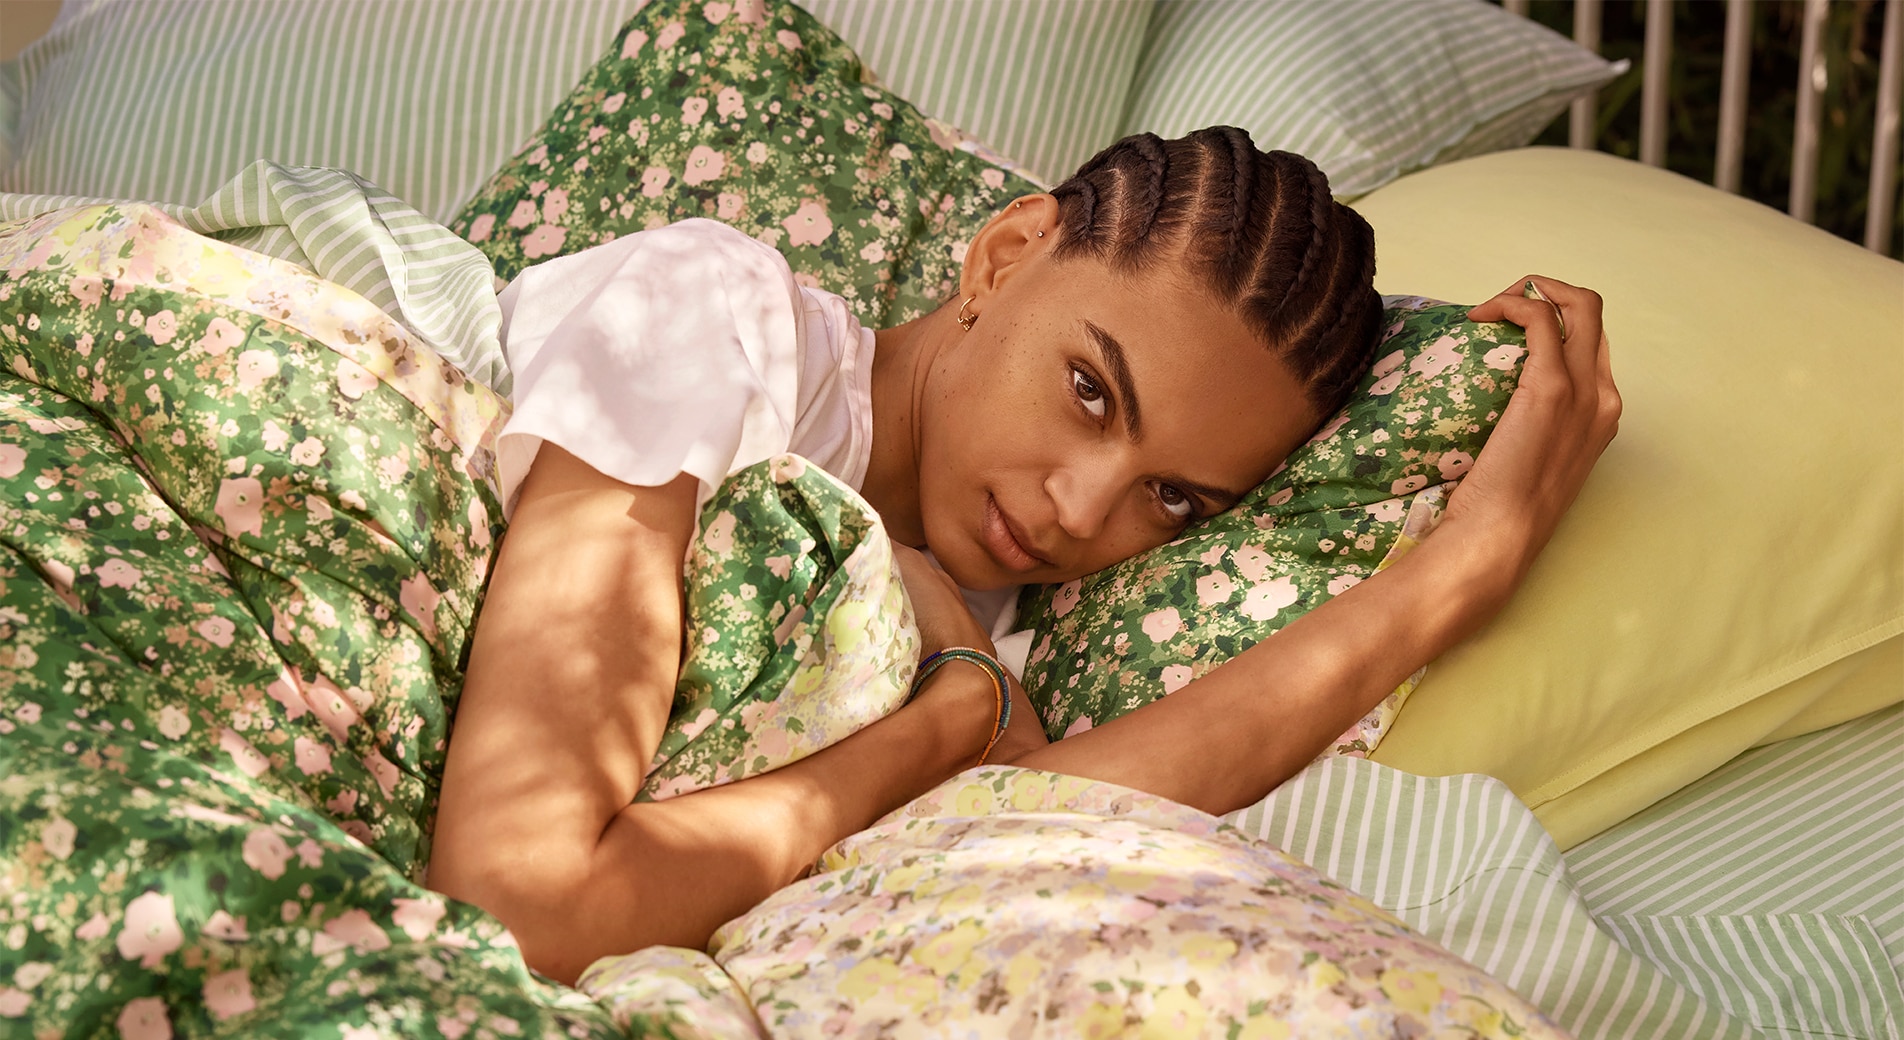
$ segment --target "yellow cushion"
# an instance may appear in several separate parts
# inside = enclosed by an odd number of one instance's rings
[[[1832,723],[1850,706],[1873,708],[1904,699],[1904,525],[1904,267],[1761,206],[1676,175],[1598,153],[1524,148],[1410,174],[1355,204],[1377,231],[1380,288],[1476,302],[1536,271],[1602,292],[1615,372],[1626,404],[1620,433],[1516,599],[1490,627],[1437,662],[1373,758],[1418,773],[1482,772],[1504,778],[1566,848],[1619,821],[1759,741]]]

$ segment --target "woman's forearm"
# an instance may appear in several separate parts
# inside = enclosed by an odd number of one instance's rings
[[[1218,814],[1252,804],[1295,773],[1411,674],[1480,626],[1503,603],[1513,575],[1492,575],[1471,542],[1452,536],[1430,538],[1387,570],[1351,588],[1245,652],[1165,698],[1122,717],[1018,757],[1012,764],[1119,783]]]

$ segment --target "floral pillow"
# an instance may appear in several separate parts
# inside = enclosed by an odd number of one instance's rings
[[[859,60],[839,38],[796,5],[776,0],[655,0],[636,14],[523,150],[501,169],[455,219],[451,227],[488,255],[503,282],[533,263],[692,216],[729,223],[782,252],[802,280],[841,295],[869,327],[895,324],[931,310],[953,292],[965,244],[1006,200],[1039,189],[959,148],[956,132],[929,122],[904,100],[864,81]]]
[[[751,998],[766,1034],[860,1037],[1032,1036],[1561,1038],[1565,1034],[1514,991],[1309,866],[1196,810],[1117,785],[1039,771],[990,766],[964,772],[828,850],[810,875],[717,930],[708,947],[714,961]],[[645,952],[595,963],[581,980],[582,989],[604,998],[633,975],[628,966],[676,960]]]
[[[1375,363],[1348,405],[1236,507],[1188,530],[1178,540],[1078,581],[1026,591],[1019,622],[1035,634],[1023,679],[1052,739],[1089,729],[1172,693],[1399,558],[1438,522],[1443,503],[1482,447],[1518,381],[1524,338],[1513,325],[1469,323],[1465,307],[1416,298],[1386,298],[1388,326]],[[1421,675],[1419,671],[1334,744],[1336,753],[1365,754],[1373,750]]]

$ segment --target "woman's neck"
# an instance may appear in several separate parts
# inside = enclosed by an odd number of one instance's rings
[[[946,331],[937,326],[951,323],[936,312],[895,327],[877,330],[871,385],[873,437],[868,467],[860,493],[879,514],[890,536],[902,544],[923,548],[925,539],[919,496],[920,414],[929,374]]]

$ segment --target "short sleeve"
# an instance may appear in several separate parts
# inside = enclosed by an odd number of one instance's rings
[[[513,413],[498,439],[498,466],[505,512],[512,512],[520,486],[543,442],[556,444],[606,475],[636,486],[659,486],[686,472],[700,480],[703,502],[730,472],[788,449],[797,416],[800,293],[784,260],[774,250],[718,222],[695,219],[618,240],[529,268],[501,294],[504,348],[514,377]]]

